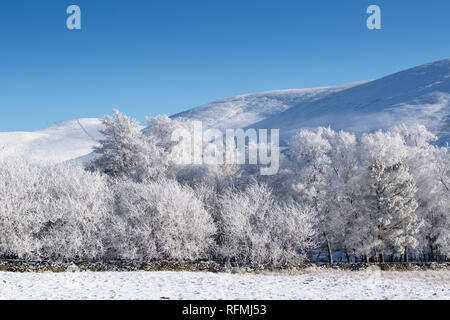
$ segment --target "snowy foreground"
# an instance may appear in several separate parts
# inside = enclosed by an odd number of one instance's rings
[[[313,270],[294,275],[221,274],[197,272],[96,272],[36,273],[20,273],[0,272],[0,299],[168,299],[300,299],[443,299],[450,300],[450,271],[381,272],[375,269],[368,271],[333,271]]]

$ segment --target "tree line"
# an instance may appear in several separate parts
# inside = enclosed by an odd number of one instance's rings
[[[113,116],[104,119],[103,139],[95,150],[96,157],[85,165],[75,162],[53,165],[36,163],[29,159],[1,158],[0,167],[0,255],[5,258],[54,261],[71,260],[99,261],[117,259],[147,261],[163,260],[184,261],[211,260],[230,265],[275,266],[296,265],[315,258],[316,251],[327,251],[330,263],[336,251],[344,252],[348,262],[431,260],[447,260],[450,246],[450,159],[448,148],[434,145],[436,137],[423,126],[399,126],[386,131],[368,133],[357,136],[348,132],[322,128],[300,131],[291,138],[280,159],[280,172],[271,176],[260,176],[258,165],[212,164],[182,164],[181,141],[172,141],[171,133],[180,128],[191,130],[190,121],[159,116],[151,119],[143,131],[138,122],[115,110]]]

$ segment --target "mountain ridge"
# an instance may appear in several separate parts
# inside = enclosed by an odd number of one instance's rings
[[[281,139],[284,143],[301,128],[314,128],[318,126],[329,126],[336,130],[344,130],[356,133],[385,129],[400,124],[422,124],[439,137],[439,144],[444,145],[450,141],[450,59],[444,59],[395,73],[379,79],[359,82],[330,87],[278,90],[242,95],[223,99],[175,114],[171,118],[184,118],[190,120],[202,120],[205,128],[231,129],[244,128],[280,128]],[[100,118],[85,118],[65,122],[32,132],[0,132],[0,157],[9,156],[28,156],[38,161],[61,162],[77,159],[87,159],[102,136],[99,131],[104,127]]]
[[[330,94],[344,90],[367,82],[366,80],[352,83],[335,86],[330,86],[311,88],[294,89],[274,90],[235,96],[219,100],[172,115],[171,118],[183,118],[193,120],[203,121],[205,127],[210,128],[224,129],[241,128],[260,121],[284,111],[285,111],[298,104],[310,102],[324,97]]]
[[[409,69],[375,80],[331,94],[319,100],[300,106],[296,106],[274,116],[252,125],[253,128],[279,128],[284,141],[301,128],[313,128],[319,126],[330,126],[334,129],[350,131],[356,133],[385,129],[402,123],[407,124],[422,124],[439,136],[441,144],[448,140],[450,133],[450,59],[445,59]]]

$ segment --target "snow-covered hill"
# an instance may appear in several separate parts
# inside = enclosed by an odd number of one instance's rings
[[[101,138],[99,131],[103,126],[100,119],[78,119],[49,127],[45,129],[32,132],[6,132],[0,133],[0,158],[11,155],[20,157],[27,156],[36,161],[47,161],[53,163],[62,162],[83,156],[92,152],[93,148],[97,143],[97,140]]]
[[[82,162],[87,161],[93,157],[92,151],[97,142],[101,137],[99,131],[102,127],[101,119],[80,119],[66,122],[44,129],[32,132],[0,132],[0,158],[10,155],[19,156],[27,156],[37,161],[61,162],[75,159]],[[203,120],[206,126],[218,128],[240,128],[265,119],[288,109],[295,105],[310,102],[321,98],[325,96],[354,86],[361,83],[354,83],[340,86],[306,89],[283,90],[238,96],[222,100],[181,113],[172,117],[181,117],[193,120]]]
[[[313,128],[319,126],[330,126],[334,129],[342,129],[356,133],[371,131],[383,128],[388,128],[402,123],[409,124],[423,124],[440,138],[440,144],[450,141],[450,58],[417,67],[325,96],[321,99],[297,105],[279,114],[252,125],[253,128],[279,128],[282,138],[286,139],[293,135],[299,128]]]
[[[172,118],[181,118],[203,121],[205,127],[212,127],[221,129],[230,128],[278,128],[284,141],[301,128],[310,128],[329,125],[335,129],[343,129],[357,133],[391,127],[401,123],[412,124],[416,123],[423,124],[439,136],[441,145],[450,141],[450,58],[410,69],[376,80],[331,87],[271,91],[237,96],[210,103],[172,116]],[[38,161],[60,162],[79,158],[86,159],[101,136],[99,131],[102,127],[100,119],[81,119],[67,122],[34,132],[12,132],[0,133],[0,157],[8,155],[22,156],[27,155]]]
[[[197,120],[203,122],[204,127],[221,129],[242,128],[274,116],[295,106],[311,103],[334,93],[362,84],[367,82],[357,82],[339,86],[282,90],[270,91],[252,94],[241,95],[224,99],[191,109],[184,112],[173,115],[172,118],[183,118],[191,120]]]

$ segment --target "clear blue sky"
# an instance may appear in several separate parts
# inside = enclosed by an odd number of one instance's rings
[[[172,114],[215,100],[235,95],[268,90],[332,85],[380,77],[404,69],[450,56],[450,0],[387,0],[342,0],[289,1],[279,0],[158,0],[70,0],[1,0],[0,5],[0,131],[33,130],[67,120],[83,117],[102,117],[116,108],[142,121],[146,115]],[[69,31],[66,27],[66,7],[71,4],[80,5],[82,12],[82,31]],[[380,5],[382,12],[382,30],[372,32],[366,28],[366,8],[371,4]]]

